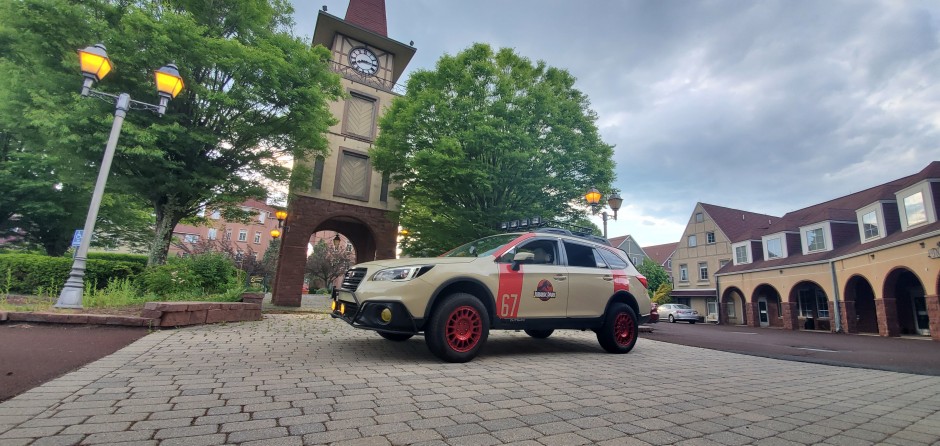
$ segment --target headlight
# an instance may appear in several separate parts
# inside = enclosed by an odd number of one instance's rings
[[[418,265],[420,266],[399,267],[380,270],[373,275],[371,279],[373,281],[407,281],[419,276],[431,268],[431,265]]]

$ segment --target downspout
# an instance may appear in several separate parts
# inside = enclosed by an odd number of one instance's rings
[[[716,306],[718,314],[716,320],[716,325],[721,325],[721,320],[722,310],[720,296],[721,295],[720,288],[720,277],[716,275],[715,277],[716,281]]]
[[[840,294],[834,260],[829,262],[831,271],[833,287],[834,308],[835,314],[834,318],[835,330],[836,333],[843,333],[840,303]]]

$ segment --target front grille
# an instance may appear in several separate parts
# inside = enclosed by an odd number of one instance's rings
[[[343,279],[342,286],[343,289],[354,291],[358,288],[359,285],[365,277],[366,273],[366,268],[352,268],[347,271]]]

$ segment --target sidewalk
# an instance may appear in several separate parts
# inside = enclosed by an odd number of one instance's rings
[[[479,357],[467,364],[445,364],[431,356],[420,336],[405,342],[391,342],[320,314],[273,314],[258,322],[198,326],[155,332],[108,357],[0,404],[0,445],[129,443],[144,445],[301,444],[374,445],[407,444],[442,445],[515,443],[533,445],[704,444],[870,444],[929,445],[940,439],[940,377],[838,367],[754,357],[640,339],[634,351],[626,355],[604,354],[591,332],[561,331],[542,341],[511,331],[494,331]]]

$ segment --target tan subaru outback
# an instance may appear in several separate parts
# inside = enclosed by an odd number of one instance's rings
[[[613,248],[600,237],[574,235],[567,230],[547,228],[525,233],[509,233],[486,237],[458,247],[440,257],[391,259],[358,264],[347,271],[341,287],[333,290],[332,315],[358,328],[374,330],[385,339],[402,342],[422,332],[430,352],[447,362],[469,362],[479,353],[491,329],[523,330],[534,338],[547,338],[557,329],[594,330],[604,351],[627,354],[636,344],[639,324],[648,320],[651,306],[645,279],[620,250]]]

